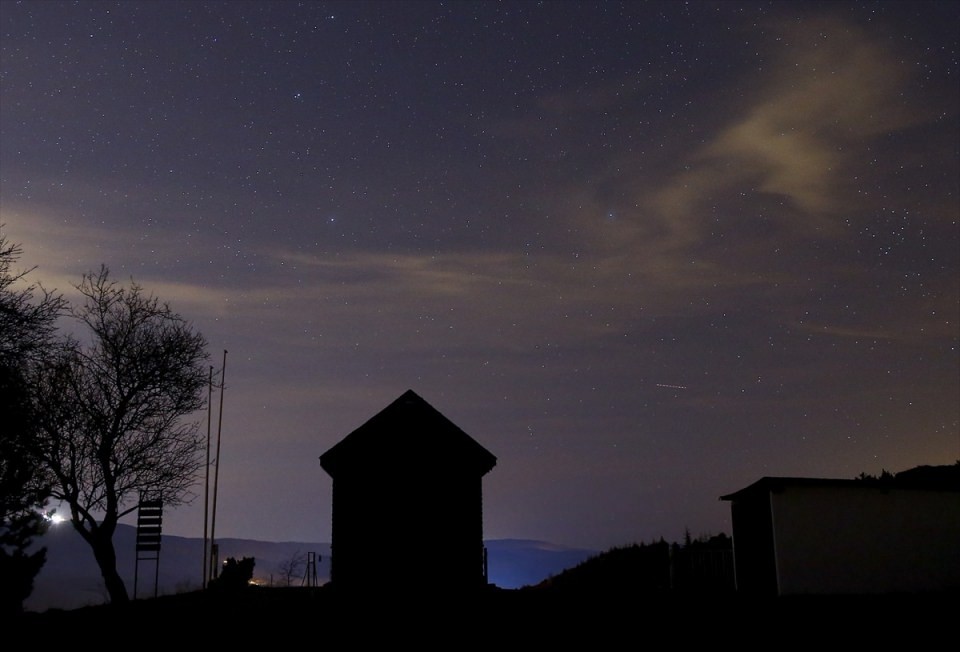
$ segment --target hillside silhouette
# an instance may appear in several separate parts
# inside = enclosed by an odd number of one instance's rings
[[[455,646],[464,639],[475,645],[533,646],[536,650],[548,645],[589,645],[591,649],[612,649],[630,641],[672,640],[674,644],[716,645],[727,639],[743,644],[770,645],[770,636],[788,636],[793,645],[821,645],[825,636],[838,644],[877,645],[899,640],[931,645],[952,634],[960,594],[857,596],[814,596],[783,598],[749,598],[730,592],[672,590],[650,584],[635,588],[631,581],[645,574],[656,546],[626,546],[603,553],[539,585],[517,589],[502,589],[492,586],[468,594],[437,592],[411,582],[399,593],[339,594],[331,584],[313,588],[247,586],[233,590],[200,591],[69,610],[24,613],[5,631],[13,640],[42,632],[47,645],[77,640],[77,632],[99,633],[108,648],[128,636],[145,638],[152,648],[201,643],[290,645],[310,641],[338,648],[373,643]]]
[[[601,649],[665,641],[678,645],[773,645],[789,641],[791,647],[833,645],[933,646],[955,637],[955,619],[960,607],[960,591],[850,595],[751,596],[736,592],[731,565],[732,539],[725,533],[677,543],[662,540],[617,547],[588,557],[538,583],[504,589],[493,584],[454,593],[411,578],[399,583],[391,577],[361,593],[339,591],[333,582],[313,587],[232,586],[135,600],[129,603],[23,613],[5,631],[15,640],[42,632],[46,643],[75,641],[78,631],[106,633],[104,648],[127,636],[146,636],[152,647],[188,643],[300,644],[306,639],[331,644],[334,649],[371,643],[457,647],[461,644],[535,647],[580,645]],[[900,473],[898,482],[916,482],[916,474],[944,473],[939,468]],[[882,473],[881,477],[861,476],[865,482],[892,482]]]
[[[683,544],[660,541],[613,548],[592,557],[543,581],[534,587],[540,590],[581,593],[591,595],[613,593],[623,596],[646,596],[673,593],[732,593],[735,589],[732,540],[725,533],[693,540],[687,539]]]

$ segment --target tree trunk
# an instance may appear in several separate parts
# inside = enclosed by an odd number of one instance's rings
[[[117,570],[117,563],[116,554],[111,536],[105,536],[99,532],[94,532],[89,541],[102,575],[111,604],[120,604],[129,602],[129,595],[123,580]]]

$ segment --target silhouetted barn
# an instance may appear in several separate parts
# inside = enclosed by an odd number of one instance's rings
[[[497,458],[415,393],[409,390],[319,457],[321,466],[333,479],[331,582],[337,589],[385,590],[413,584],[447,590],[476,588],[486,584],[486,564],[483,537],[482,477],[495,466]]]
[[[937,471],[932,474],[911,470],[885,480],[858,480],[781,477],[765,477],[739,491],[720,498],[731,502],[735,573],[738,592],[753,594],[780,595],[817,594],[864,594],[960,591],[960,480],[958,467],[917,467]]]

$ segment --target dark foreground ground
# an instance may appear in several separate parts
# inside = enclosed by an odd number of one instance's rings
[[[636,649],[646,647],[685,649],[690,645],[801,649],[807,647],[860,649],[871,646],[954,650],[960,628],[960,593],[869,596],[814,596],[758,599],[729,594],[703,595],[575,593],[538,589],[504,590],[494,588],[469,595],[423,595],[411,589],[403,594],[343,596],[328,588],[250,588],[237,591],[204,591],[137,600],[122,606],[104,605],[73,610],[23,614],[3,631],[16,633],[12,640],[32,639],[40,649],[50,649],[59,641],[100,649],[165,649],[206,643],[277,648],[306,643],[327,649],[413,644],[434,649],[527,648]]]

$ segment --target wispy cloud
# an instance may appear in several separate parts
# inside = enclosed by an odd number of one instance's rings
[[[857,167],[869,169],[869,143],[872,138],[900,130],[933,118],[933,113],[902,95],[909,73],[906,65],[882,45],[846,23],[824,17],[814,26],[777,26],[783,34],[769,72],[758,73],[754,84],[744,83],[743,87],[757,89],[746,94],[744,104],[728,125],[688,158],[689,171],[676,176],[654,199],[653,204],[666,218],[688,224],[691,216],[706,209],[709,202],[731,196],[761,194],[777,196],[803,216],[789,225],[797,233],[831,230],[842,211],[857,207],[862,200],[854,191]]]

